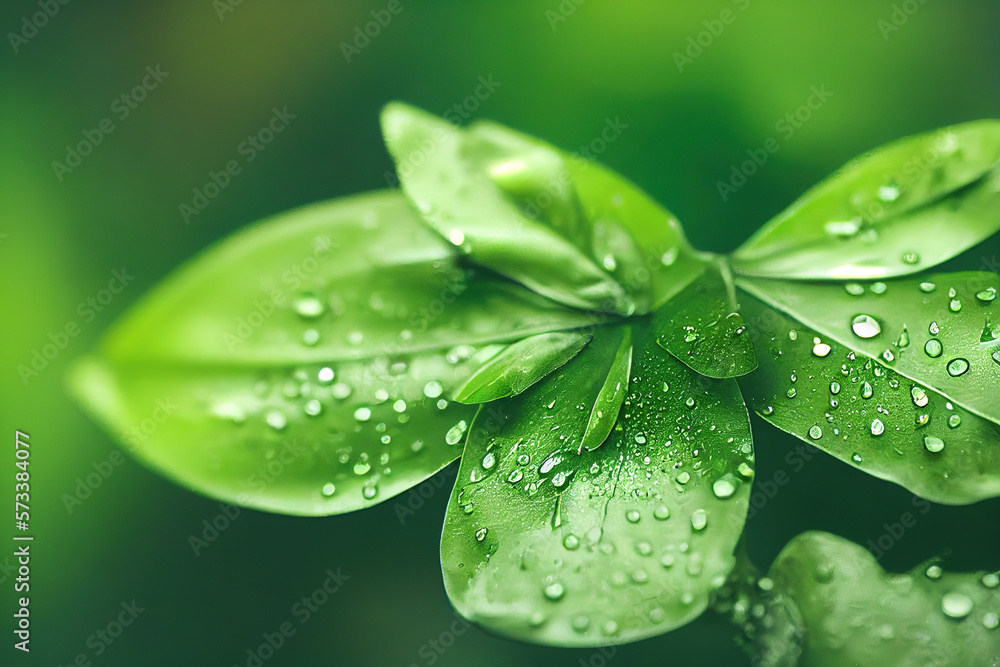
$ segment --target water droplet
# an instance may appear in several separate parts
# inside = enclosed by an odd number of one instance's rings
[[[935,453],[940,453],[944,448],[945,444],[943,440],[939,438],[931,436],[924,437],[924,445],[928,452]]]
[[[324,497],[330,497],[334,495],[336,491],[336,486],[332,483],[326,483],[322,488],[321,492]]]
[[[884,361],[891,364],[895,361],[895,357],[890,349],[886,349],[881,355]],[[877,376],[880,373],[876,372]]]
[[[888,183],[880,187],[877,192],[877,196],[882,202],[889,203],[896,201],[899,197],[901,193],[898,185],[895,181],[891,181]]]
[[[812,351],[815,356],[820,357],[825,357],[829,355],[831,351],[831,346],[825,343],[820,342],[815,344]]]
[[[861,296],[864,294],[865,290],[863,286],[857,283],[847,283],[845,286],[845,290],[849,295],[856,296]]]
[[[665,266],[670,266],[674,264],[677,258],[679,253],[678,248],[674,247],[664,252],[661,258],[661,263]]]
[[[602,628],[602,630],[605,634],[610,636],[618,633],[619,627],[617,623],[612,620],[608,620],[610,621],[605,622]]]
[[[453,245],[458,246],[462,246],[465,241],[465,236],[463,232],[459,229],[452,229],[448,234],[448,239]]]
[[[736,490],[736,482],[732,475],[727,474],[717,480],[713,484],[713,492],[716,497],[720,499],[727,499],[733,496]]]
[[[887,285],[882,282],[874,282],[870,287],[870,291],[875,294],[879,295],[884,294],[887,290]]]
[[[884,433],[885,427],[883,423],[880,419],[877,418],[871,422],[871,434],[874,436],[878,436]]]
[[[315,329],[307,329],[303,334],[302,340],[304,344],[311,347],[316,345],[320,338],[320,333]]]
[[[589,628],[590,620],[587,616],[579,615],[572,619],[571,624],[574,631],[578,633],[583,633]]]
[[[966,373],[969,369],[969,361],[963,358],[956,358],[950,361],[949,361],[946,367],[948,373],[953,377],[958,377]]]
[[[480,542],[484,541],[488,534],[489,530],[487,527],[481,527],[475,531],[475,536],[476,540]]]
[[[925,574],[927,578],[932,580],[936,580],[940,579],[943,574],[942,568],[938,565],[931,565],[926,569]]]
[[[986,587],[991,589],[995,588],[1000,587],[1000,573],[988,573],[983,575],[981,579],[981,583]]]
[[[656,520],[662,521],[667,519],[670,517],[671,513],[669,509],[666,505],[659,505],[653,510],[653,515]]]
[[[911,389],[911,396],[914,404],[918,407],[925,407],[929,402],[929,398],[925,391],[921,387],[914,385]]]
[[[693,397],[689,397],[691,398],[686,399],[685,404],[689,409],[693,409],[696,405],[696,401]]]
[[[773,406],[767,405],[769,406],[765,406],[761,411],[761,414],[765,416],[769,416],[773,414],[774,410]]]
[[[691,476],[687,471],[681,473],[676,477],[677,482],[683,485],[689,483]]]
[[[644,434],[637,434],[634,436],[634,440],[636,443],[641,445],[646,444],[647,440]]]
[[[564,486],[568,478],[568,474],[563,471],[559,471],[553,476],[552,481],[553,485],[558,488]]]
[[[957,312],[961,311],[962,307],[961,301],[956,298],[950,301],[949,306],[949,310],[952,312]]]
[[[877,320],[871,315],[861,314],[854,317],[852,321],[852,330],[858,337],[866,339],[875,337],[881,332],[881,328]]]
[[[277,410],[271,410],[266,414],[265,419],[266,423],[272,428],[279,430],[284,429],[287,425],[287,418],[285,414]]]
[[[989,303],[995,300],[997,296],[997,289],[994,287],[989,287],[981,291],[976,294],[976,298],[980,301],[984,303]]]
[[[992,353],[991,358],[998,364],[1000,364],[1000,348]]]
[[[872,385],[866,381],[862,387],[861,394],[862,398],[867,399],[871,399],[874,393]]]
[[[787,390],[786,395],[789,399],[795,398],[796,394],[797,396],[797,392],[794,387]]]
[[[354,417],[357,421],[362,422],[367,422],[371,417],[371,409],[366,407],[361,407],[356,409],[354,413]]]
[[[996,629],[1000,624],[1000,615],[994,612],[988,612],[983,615],[982,619],[982,623],[985,629]]]
[[[951,618],[960,619],[964,618],[970,614],[973,608],[973,603],[971,599],[962,593],[953,592],[943,595],[941,603],[941,608],[945,615]]]
[[[920,259],[919,255],[914,252],[903,253],[902,259],[903,263],[910,265],[915,265],[919,263]]]
[[[319,317],[325,311],[325,307],[322,301],[314,294],[302,294],[293,302],[293,308],[298,315],[304,318],[311,319]]]
[[[519,469],[515,469],[507,476],[507,481],[513,484],[518,483],[523,477],[523,472]]]
[[[936,289],[936,284],[929,282],[922,282],[919,286],[920,290],[925,293],[933,293]]]
[[[328,367],[324,367],[319,370],[317,374],[317,379],[320,385],[329,385],[334,380],[335,374],[332,368]]]
[[[853,453],[851,457],[852,461],[858,464],[862,463],[863,459],[861,455],[857,453]]]
[[[322,406],[319,400],[315,399],[310,399],[305,405],[303,409],[305,413],[310,416],[318,416],[322,410]]]
[[[464,419],[457,424],[449,429],[445,436],[445,440],[448,445],[457,445],[462,439],[468,426]]]
[[[554,582],[544,588],[544,594],[547,599],[554,601],[561,599],[565,593],[565,588],[560,582]]]
[[[443,386],[438,381],[431,380],[424,385],[423,390],[423,394],[428,398],[437,398],[441,396],[443,392]]]
[[[813,425],[808,432],[809,437],[814,440],[818,440],[822,438],[823,434],[821,427],[818,425]]]
[[[895,345],[900,348],[905,348],[909,346],[910,342],[910,338],[907,327],[904,325],[899,337],[896,342]]]
[[[637,510],[632,510],[626,511],[626,518],[629,522],[634,524],[639,522],[641,518],[641,513]]]
[[[353,468],[353,472],[357,475],[361,476],[367,473],[371,470],[371,466],[367,459],[367,455],[363,454],[361,458],[354,464]]]
[[[568,550],[576,550],[580,545],[580,541],[578,537],[571,533],[567,534],[563,540],[563,546]]]
[[[925,343],[924,350],[926,355],[932,358],[936,358],[941,356],[943,352],[943,346],[940,340],[932,338]]]
[[[530,455],[526,454],[527,453],[523,453],[518,455],[517,459],[517,463],[522,466],[527,465],[530,461]]]
[[[958,428],[961,424],[962,420],[961,416],[957,414],[954,414],[948,417],[948,426],[953,429]]]
[[[363,487],[362,491],[364,499],[370,500],[374,499],[378,492],[377,486],[374,484],[370,484]]]
[[[691,521],[692,528],[696,531],[702,531],[707,525],[707,512],[703,509],[699,509],[692,512]]]
[[[482,467],[488,470],[493,468],[496,463],[496,459],[495,456],[492,452],[488,452],[482,459]]]
[[[789,339],[793,341],[797,340],[798,335],[797,331],[793,330],[789,330],[788,335]]]

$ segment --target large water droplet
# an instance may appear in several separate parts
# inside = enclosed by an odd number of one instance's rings
[[[865,399],[869,399],[873,397],[874,391],[872,385],[867,381],[862,385],[861,396]]]
[[[314,294],[302,294],[293,302],[293,308],[298,315],[304,318],[310,319],[319,317],[325,311],[325,307],[322,301]]]
[[[920,290],[925,293],[933,293],[936,289],[936,284],[929,282],[922,282],[919,286]]]
[[[958,377],[966,373],[969,369],[969,361],[963,358],[955,358],[948,362],[946,367],[949,374],[954,377]]]
[[[703,509],[697,509],[692,513],[691,520],[692,528],[696,531],[701,531],[707,526],[707,512]]]
[[[945,444],[943,440],[939,438],[931,436],[924,437],[924,445],[928,452],[935,453],[940,453],[944,448]]]
[[[870,315],[860,314],[853,318],[852,323],[852,330],[858,337],[866,339],[872,338],[881,333],[881,327],[876,319]]]
[[[321,490],[323,497],[330,497],[334,495],[336,491],[336,486],[332,483],[326,483]]]
[[[812,351],[814,355],[818,357],[825,357],[829,355],[831,351],[831,346],[825,343],[820,342],[815,344]]]
[[[555,582],[550,584],[544,588],[544,596],[550,600],[556,601],[562,598],[565,593],[564,585],[558,582]]]
[[[976,294],[976,298],[980,301],[984,303],[989,303],[995,300],[997,296],[997,289],[993,287],[989,287],[981,291]]]
[[[484,541],[488,534],[489,530],[487,527],[481,527],[475,531],[475,536],[476,540],[480,542]]]
[[[626,518],[629,522],[634,524],[639,522],[641,518],[641,513],[637,510],[628,510],[626,513]]]
[[[961,300],[954,298],[949,303],[949,310],[952,312],[960,312],[962,308]]]
[[[896,201],[900,196],[901,193],[898,185],[895,181],[891,181],[888,183],[880,187],[877,192],[877,196],[882,202],[889,203]]]
[[[713,492],[716,497],[720,499],[727,499],[733,496],[736,490],[736,484],[734,478],[730,475],[727,474],[717,480],[713,484]]]
[[[448,445],[457,445],[462,439],[467,428],[467,424],[465,420],[461,420],[458,424],[450,428],[446,434],[445,440]]]
[[[941,356],[943,352],[943,346],[940,340],[932,338],[925,343],[924,350],[926,355],[932,358],[936,358]]]
[[[818,440],[822,438],[823,434],[822,429],[819,425],[813,425],[808,432],[809,437],[814,440]]]
[[[271,410],[266,414],[265,419],[266,423],[272,428],[278,430],[284,429],[287,425],[287,418],[285,414],[277,410]]]
[[[845,291],[849,294],[853,296],[861,296],[864,294],[865,290],[863,286],[857,283],[847,283],[845,286]]]
[[[915,385],[911,389],[911,396],[914,404],[918,407],[925,407],[929,402],[929,398],[925,391],[920,387]]]
[[[654,510],[653,515],[656,520],[664,521],[670,517],[671,513],[669,509],[666,505],[658,505]]]
[[[884,433],[885,429],[884,423],[879,419],[877,418],[871,422],[871,434],[874,436],[878,436]]]
[[[969,597],[961,593],[955,592],[951,592],[946,594],[942,597],[941,606],[943,613],[950,618],[960,619],[964,618],[970,614],[973,608],[973,602]]]

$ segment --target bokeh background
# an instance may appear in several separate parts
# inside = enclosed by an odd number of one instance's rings
[[[327,567],[351,577],[265,665],[412,665],[747,665],[724,622],[708,617],[666,636],[605,652],[525,646],[470,628],[442,654],[429,647],[455,621],[440,579],[437,548],[452,471],[419,511],[400,523],[394,499],[366,512],[311,520],[246,511],[195,557],[188,538],[220,513],[216,503],[175,486],[126,457],[82,504],[67,508],[64,499],[85,476],[112,460],[117,445],[82,414],[64,391],[64,371],[141,294],[198,251],[254,220],[301,204],[386,186],[392,166],[379,138],[378,111],[388,100],[401,99],[442,114],[458,104],[472,117],[490,117],[574,151],[598,135],[609,118],[628,125],[599,157],[675,211],[697,248],[730,251],[797,195],[851,157],[888,140],[955,122],[1000,115],[1000,6],[993,2],[725,0],[694,2],[544,0],[483,3],[399,0],[400,11],[355,53],[357,31],[386,11],[388,0],[207,0],[148,3],[50,0],[50,19],[36,18],[46,1],[7,0],[0,9],[0,245],[2,451],[0,493],[12,499],[14,429],[31,433],[34,546],[32,577],[33,642],[30,657],[11,649],[12,549],[0,548],[4,665],[69,665],[82,653],[94,665],[247,665],[247,651],[289,618],[294,603],[322,584]],[[789,538],[805,529],[824,529],[865,544],[912,507],[912,495],[820,454],[796,471],[784,457],[797,442],[755,419],[759,482],[785,470],[789,481],[748,521],[747,538],[751,558],[765,568]],[[994,501],[961,508],[935,506],[881,558],[885,568],[901,570],[942,555],[951,570],[998,568],[1000,503]],[[724,202],[716,184],[771,136],[781,149]],[[16,369],[72,321],[81,329],[39,375],[25,383]],[[187,223],[179,209],[233,158],[243,170]],[[295,118],[249,163],[237,147],[285,107]],[[135,275],[126,289],[87,321],[78,306],[106,287],[114,269]],[[52,165],[109,117],[114,127],[69,173]],[[832,93],[791,135],[776,124],[807,101],[814,85]],[[145,611],[110,644],[90,638],[133,601]],[[133,109],[116,100],[146,78],[148,66],[166,73]],[[1000,254],[996,243],[965,254],[964,265],[973,270]],[[483,99],[472,99],[482,76],[499,84]],[[734,18],[718,31],[724,9]]]

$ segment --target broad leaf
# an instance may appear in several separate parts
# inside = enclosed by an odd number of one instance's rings
[[[590,335],[579,332],[554,332],[530,336],[510,345],[491,358],[470,377],[468,381],[456,392],[455,400],[466,404],[482,403],[519,394],[578,354],[590,340]]]
[[[745,334],[746,327],[738,308],[734,286],[726,264],[721,259],[706,268],[699,278],[689,285],[655,315],[654,324],[659,344],[684,363],[700,374],[715,378],[733,377],[751,372],[757,365],[752,342]]]
[[[691,621],[705,609],[712,591],[722,585],[734,562],[733,554],[748,508],[753,456],[746,410],[734,380],[715,381],[699,376],[658,347],[643,323],[634,329],[636,362],[622,413],[608,441],[594,451],[578,453],[593,405],[620,350],[622,337],[604,328],[577,358],[521,395],[483,406],[472,426],[442,535],[442,564],[448,596],[463,615],[502,634],[534,642],[584,647],[627,642],[662,633]]]
[[[594,401],[584,432],[577,450],[578,454],[596,449],[606,441],[618,419],[621,407],[628,392],[633,352],[631,328],[624,327],[614,332],[602,333],[602,336],[613,336],[620,332],[620,342],[605,379]]]
[[[968,667],[974,665],[990,665],[1000,654],[1000,577],[995,573],[946,573],[938,566],[923,565],[905,574],[886,573],[869,552],[860,546],[827,533],[809,532],[795,537],[781,552],[769,571],[774,596],[783,604],[796,608],[806,633],[797,667],[841,667],[848,665],[933,665],[943,667]],[[764,646],[758,664],[769,666],[767,656],[787,653],[786,646]]]
[[[1000,121],[986,120],[958,125],[897,141],[858,158],[809,191],[760,230],[732,256],[736,270],[746,275],[807,279],[875,279],[921,272],[961,253],[1000,230]]]
[[[933,388],[963,407],[995,422],[1000,421],[1000,306],[996,298],[1000,282],[997,273],[963,272],[899,279],[875,284],[810,284],[754,279],[740,280],[739,286],[822,334],[849,347],[906,377]]]
[[[557,229],[526,217],[490,176],[498,174],[509,179],[524,169],[523,180],[532,181],[544,174],[550,163],[548,152],[540,150],[520,154],[518,159],[510,159],[508,152],[488,141],[479,141],[447,122],[412,107],[396,103],[386,106],[382,116],[383,133],[405,192],[429,225],[479,264],[493,269],[556,301],[575,307],[628,315],[634,310],[634,305],[617,282],[592,261]]]
[[[425,479],[459,455],[462,437],[475,409],[446,401],[464,379],[507,343],[535,334],[589,325],[591,316],[559,306],[489,272],[461,269],[452,248],[421,223],[399,194],[374,194],[308,207],[277,218],[227,240],[169,278],[128,313],[106,338],[100,356],[80,364],[73,376],[75,395],[143,460],[184,485],[220,499],[271,511],[317,515],[349,511],[380,502]]]
[[[1000,495],[1000,425],[969,412],[930,387],[920,384],[836,341],[793,320],[748,295],[742,301],[757,348],[759,370],[741,379],[741,386],[752,409],[772,424],[879,478],[891,480],[924,497],[941,503],[964,504]]]

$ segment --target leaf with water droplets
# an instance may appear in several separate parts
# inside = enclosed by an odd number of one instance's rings
[[[876,477],[893,481],[921,496],[946,504],[965,504],[1000,495],[1000,425],[969,412],[930,387],[918,383],[840,343],[828,337],[830,351],[822,356],[816,355],[811,341],[819,335],[747,294],[742,303],[758,348],[759,369],[740,380],[749,407],[774,425]],[[794,396],[786,393],[792,372],[796,376]],[[783,334],[794,326],[800,333],[794,340]]]
[[[659,634],[691,621],[705,609],[712,591],[722,585],[734,562],[733,552],[740,535],[748,507],[753,458],[749,426],[739,391],[733,379],[713,380],[698,375],[659,347],[647,325],[633,328],[635,362],[622,413],[608,440],[595,451],[580,450],[592,406],[604,385],[604,374],[622,346],[610,328],[596,332],[594,341],[572,361],[519,396],[482,406],[472,426],[442,535],[442,565],[448,595],[463,616],[505,635],[533,642],[566,646],[590,646],[623,643]],[[487,471],[481,462],[487,453],[494,454],[494,465]],[[475,504],[472,513],[461,512],[459,502]],[[484,540],[475,538],[481,528],[489,528]]]
[[[508,346],[477,368],[466,382],[456,392],[455,401],[468,404],[482,403],[519,394],[570,360],[586,346],[590,339],[590,334],[578,332],[554,332],[530,336]]]
[[[618,419],[619,413],[628,390],[633,353],[631,328],[622,328],[617,330],[621,332],[621,341],[603,384],[594,401],[586,427],[578,449],[578,453],[594,450],[605,442]],[[606,337],[614,335],[609,331],[601,334]]]
[[[742,274],[778,278],[815,279],[874,279],[922,272],[972,247],[1000,230],[1000,121],[986,120],[962,124],[900,140],[862,155],[813,188],[757,232],[733,257],[734,268]]]
[[[718,262],[709,265],[699,277],[658,311],[654,317],[654,329],[658,332],[658,343],[684,363],[700,374],[715,378],[735,377],[751,372],[757,365],[752,342],[746,333],[746,326],[737,304],[735,290],[727,264],[720,258]]]
[[[993,332],[992,323],[1000,323],[1000,303],[975,299],[974,295],[984,289],[1000,287],[1000,275],[986,272],[960,272],[897,279],[886,282],[887,288],[883,295],[867,290],[859,297],[847,294],[835,284],[796,283],[762,279],[739,279],[738,285],[823,335],[837,341],[910,379],[934,389],[971,412],[1000,424],[1000,364],[992,356],[1000,347],[1000,330]],[[928,280],[947,288],[930,293],[920,290],[920,283]],[[961,300],[967,305],[957,311],[948,307],[952,299]],[[905,346],[900,346],[897,332],[906,331]]]
[[[767,576],[774,583],[765,603],[767,610],[791,608],[793,613],[780,616],[786,622],[801,624],[799,631],[809,639],[801,643],[800,667],[840,667],[847,665],[935,665],[942,667],[965,667],[990,664],[1000,653],[1000,631],[997,627],[1000,610],[1000,592],[991,573],[937,573],[932,579],[921,565],[904,575],[885,572],[869,551],[856,544],[827,533],[807,531],[789,542],[774,561]],[[758,647],[762,655],[785,652],[787,646],[768,646],[766,641]],[[771,632],[766,635],[782,637],[790,633]]]
[[[98,356],[77,364],[71,379],[76,397],[144,462],[188,487],[228,502],[276,512],[317,515],[349,511],[381,502],[427,478],[455,458],[474,409],[444,398],[502,345],[531,335],[591,325],[593,316],[562,307],[490,272],[464,269],[453,248],[425,227],[399,194],[380,193],[311,206],[285,214],[234,236],[178,271],[131,310],[106,336]],[[303,331],[314,331],[316,339],[303,340]]]

